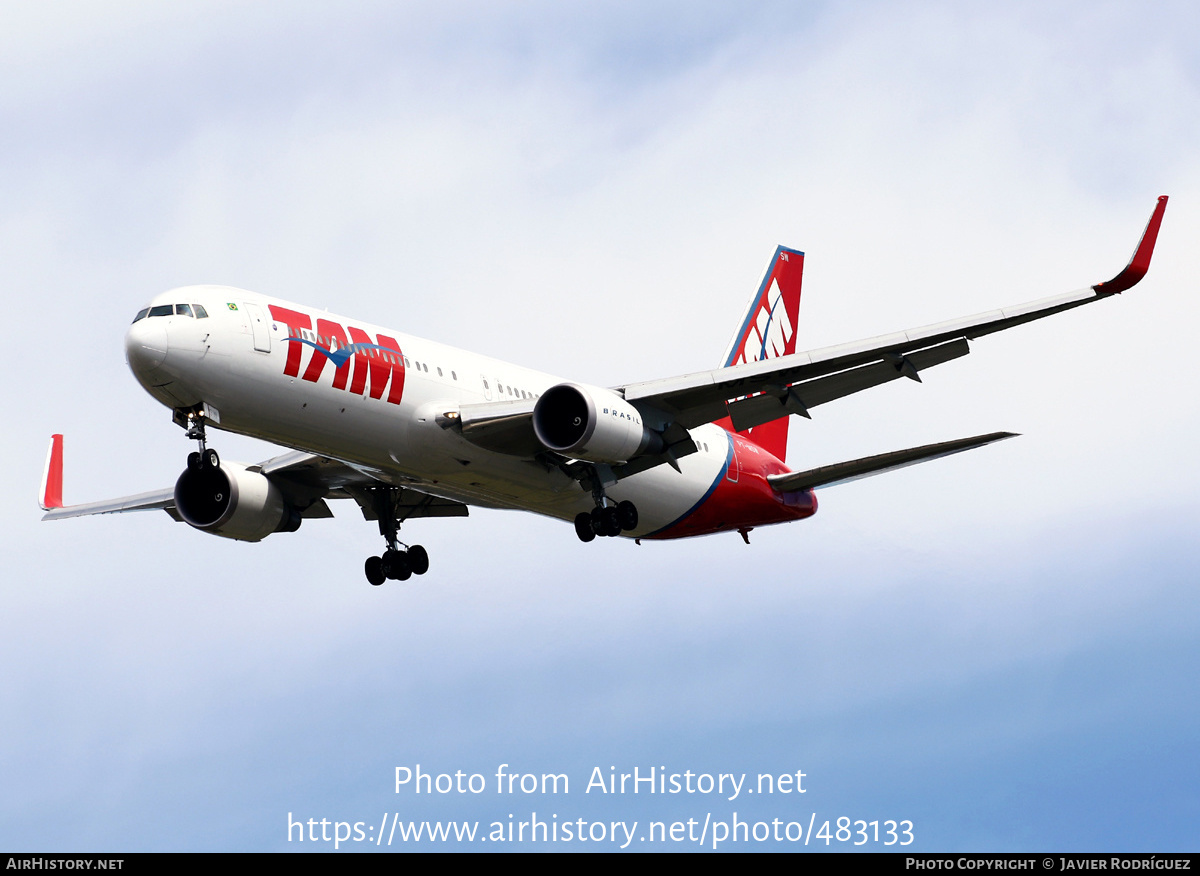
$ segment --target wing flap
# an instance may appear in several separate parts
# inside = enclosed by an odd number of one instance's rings
[[[347,490],[359,505],[365,520],[379,520],[381,513],[386,513],[389,502],[398,522],[403,522],[410,519],[426,517],[469,517],[469,509],[465,504],[410,488],[382,487],[352,487]]]
[[[765,393],[728,403],[727,408],[735,430],[743,431],[789,414],[808,416],[808,409],[902,377],[920,380],[919,373],[928,368],[966,355],[970,352],[968,342],[963,338],[902,356],[898,356],[826,376],[796,383],[785,390]]]
[[[773,489],[779,493],[837,485],[962,452],[1016,436],[1014,432],[997,432],[982,435],[895,451],[789,474],[768,476],[767,481]]]
[[[462,405],[459,409],[458,424],[465,439],[482,448],[511,455],[531,457],[546,449],[537,439],[532,423],[535,399],[523,399],[515,402],[498,402]]]

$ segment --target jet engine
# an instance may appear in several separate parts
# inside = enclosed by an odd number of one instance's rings
[[[561,383],[545,391],[535,405],[532,422],[537,439],[548,448],[569,457],[608,463],[623,462],[642,454],[662,452],[663,444],[661,436],[644,425],[639,411],[613,391],[572,383]]]
[[[234,539],[255,542],[274,532],[297,530],[301,523],[301,516],[285,499],[277,487],[261,473],[248,471],[244,465],[222,461],[216,469],[206,464],[185,469],[176,482],[174,496],[176,511],[186,523],[208,533]]]

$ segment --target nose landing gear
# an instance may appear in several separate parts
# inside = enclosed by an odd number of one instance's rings
[[[220,468],[220,460],[217,450],[206,447],[205,415],[202,408],[188,410],[178,409],[174,411],[173,420],[185,429],[185,438],[198,441],[198,450],[187,455],[187,469],[197,472],[208,470],[215,470]]]
[[[217,452],[213,449],[205,449],[199,452],[193,452],[187,455],[187,467],[191,470],[196,471],[200,471],[206,468],[211,469],[215,469],[220,467],[220,461]]]

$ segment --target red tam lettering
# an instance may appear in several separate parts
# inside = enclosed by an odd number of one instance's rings
[[[328,344],[330,350],[334,347],[333,340],[337,340],[340,346],[348,346],[346,334],[342,326],[330,320],[318,318],[316,328],[319,343]],[[322,372],[328,357],[319,351],[315,349],[302,379],[313,382],[317,381]],[[336,368],[333,383],[333,388],[344,389],[350,374],[350,365],[348,360],[340,367]]]
[[[394,355],[387,355],[379,349],[357,350],[354,356],[354,370],[349,391],[362,395],[370,374],[370,397],[380,399],[390,378],[391,386],[387,401],[394,404],[400,404],[405,380],[405,369],[403,356],[398,344],[394,339],[381,334],[378,338],[378,346],[394,351]],[[352,326],[348,329],[350,337],[355,344],[367,344],[375,347],[375,343],[365,331]]]
[[[302,330],[311,329],[311,319],[308,315],[272,304],[268,307],[273,318],[286,324],[289,331],[289,337],[299,337]],[[285,366],[285,375],[294,377],[298,376],[301,357],[301,344],[290,341]]]

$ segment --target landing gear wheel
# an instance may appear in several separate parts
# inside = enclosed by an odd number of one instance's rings
[[[584,511],[576,515],[574,522],[575,530],[578,537],[582,542],[587,543],[595,539],[596,533],[592,525],[592,513]]]
[[[419,545],[413,545],[408,548],[407,555],[412,573],[416,575],[423,575],[428,571],[429,565],[428,553],[424,547]]]
[[[365,562],[365,572],[367,579],[372,586],[379,586],[383,584],[385,577],[382,566],[382,558],[375,556],[370,556]]]
[[[606,534],[604,515],[604,509],[600,507],[596,507],[590,513],[590,521],[594,534],[601,536]]]
[[[384,553],[382,560],[383,572],[388,579],[404,581],[409,579],[412,574],[412,567],[408,555],[403,551],[389,550]]]
[[[620,515],[616,507],[609,506],[603,509],[604,535],[611,537],[619,536],[621,532],[621,524]]]
[[[194,471],[199,471],[203,466],[200,452],[193,452],[188,454],[187,461],[187,469]]]
[[[639,519],[637,508],[632,502],[625,500],[616,505],[622,531],[631,531],[637,528]]]
[[[220,466],[220,461],[218,452],[211,448],[204,451],[202,455],[203,463],[204,467],[212,469],[218,469]]]

